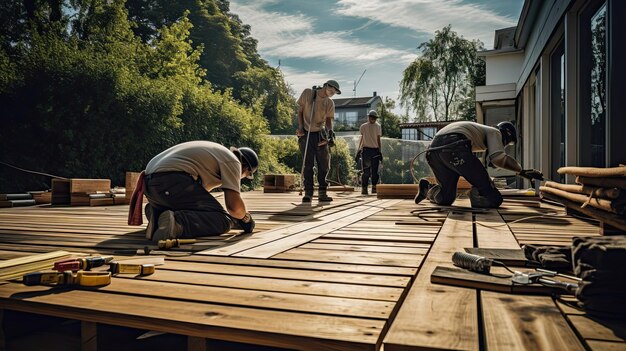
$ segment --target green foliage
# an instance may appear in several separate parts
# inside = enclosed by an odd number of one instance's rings
[[[400,90],[400,98],[403,105],[413,108],[417,113],[417,121],[425,121],[434,119],[435,121],[457,119],[461,116],[467,115],[468,106],[465,102],[468,96],[473,96],[474,83],[481,81],[480,74],[484,74],[484,62],[476,57],[476,53],[483,45],[478,41],[469,41],[460,36],[448,25],[436,33],[434,38],[419,45],[422,55],[410,64],[403,73]]]
[[[123,184],[124,171],[143,169],[151,157],[168,147],[189,140],[212,140],[228,146],[248,146],[260,151],[261,170],[282,172],[289,168],[278,163],[290,157],[276,152],[268,138],[261,136],[269,132],[268,122],[261,114],[263,99],[251,99],[251,106],[242,105],[228,90],[216,90],[204,79],[206,71],[200,63],[202,48],[191,42],[192,21],[184,12],[174,20],[158,27],[155,35],[147,43],[133,32],[135,24],[127,19],[127,11],[123,1],[81,1],[63,2],[63,8],[73,8],[71,27],[69,14],[57,14],[49,4],[54,2],[35,2],[32,11],[24,11],[22,2],[10,1],[0,14],[16,23],[0,26],[0,37],[11,41],[0,48],[0,103],[5,109],[0,121],[0,160],[24,168],[68,177],[111,178],[114,184]],[[49,187],[49,179],[15,173],[2,166],[0,170],[0,192],[32,190]],[[27,31],[19,35],[13,29],[18,27]],[[248,186],[258,186],[261,176],[257,179]],[[37,25],[27,26],[19,25],[29,21]],[[289,150],[284,145],[279,150]]]
[[[399,125],[401,122],[401,117],[391,112],[395,107],[395,100],[388,98],[386,98],[383,105],[378,109],[378,113],[380,117],[379,121],[381,124],[383,137],[395,138],[400,139],[401,137],[401,130]]]
[[[335,146],[330,148],[331,160],[331,165],[327,179],[330,181],[331,185],[346,184],[350,184],[355,177],[356,173],[356,166],[353,155],[351,154],[346,141],[341,138],[337,138],[336,141]]]

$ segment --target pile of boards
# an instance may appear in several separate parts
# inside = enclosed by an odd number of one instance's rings
[[[544,198],[562,203],[566,206],[588,215],[621,230],[626,230],[626,166],[620,165],[619,167],[605,168],[583,167],[559,167],[558,174],[576,175],[576,184],[563,184],[550,181],[545,183],[540,189],[540,195]]]

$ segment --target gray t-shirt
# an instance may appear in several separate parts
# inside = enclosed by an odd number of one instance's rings
[[[240,185],[242,165],[240,161],[233,152],[220,144],[208,141],[191,141],[176,145],[164,151],[157,155],[150,161],[146,167],[145,173],[149,174],[162,172],[177,171],[185,172],[191,175],[196,179],[201,178],[203,187],[208,191],[218,187],[235,191],[240,192]]]
[[[363,143],[362,146],[369,148],[379,148],[378,141],[378,137],[382,135],[382,130],[381,125],[376,122],[372,123],[366,122],[360,126],[360,132],[362,136]]]
[[[490,160],[500,154],[505,152],[501,133],[497,128],[469,121],[457,121],[446,126],[437,132],[436,136],[453,133],[459,133],[467,137],[471,141],[472,147],[472,152],[482,152],[487,151],[487,156]]]

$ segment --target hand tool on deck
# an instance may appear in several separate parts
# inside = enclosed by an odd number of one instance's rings
[[[79,271],[75,272],[71,271],[66,271],[64,272],[40,272],[30,273],[23,276],[23,284],[28,286],[39,285],[64,286],[83,286],[87,287],[104,286],[110,284],[111,280],[111,272]]]
[[[110,269],[109,267],[109,272],[114,275],[119,274],[128,274],[147,275],[152,275],[155,271],[155,264],[132,264],[116,262],[109,262]]]
[[[67,259],[55,262],[53,269],[60,272],[69,271],[89,270],[93,268],[105,265],[113,260],[113,256],[96,256],[92,257],[76,258]]]
[[[502,262],[488,258],[463,252],[454,252],[452,259],[453,263],[458,266],[475,272],[490,275],[490,269],[493,263],[500,265],[512,273],[511,279],[514,284],[527,285],[536,283],[555,288],[561,288],[570,293],[574,293],[578,287],[578,283],[569,283],[545,278],[550,277],[559,276],[574,280],[578,282],[582,279],[552,271],[537,268],[535,272],[525,272],[513,271]]]
[[[164,240],[159,240],[158,243],[158,248],[161,249],[167,249],[179,247],[182,245],[196,243],[196,239],[168,239]]]

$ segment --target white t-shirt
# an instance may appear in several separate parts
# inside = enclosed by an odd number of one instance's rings
[[[297,102],[298,104],[303,110],[304,129],[313,132],[317,132],[321,130],[325,122],[327,117],[334,119],[335,107],[334,101],[328,97],[320,98],[318,95],[315,99],[315,104],[314,115],[312,118],[311,114],[313,105],[312,101],[313,95],[313,90],[307,87],[302,93]],[[313,123],[310,123],[311,119]]]
[[[362,144],[363,147],[372,148],[379,148],[378,141],[378,137],[382,135],[382,130],[381,126],[378,122],[372,123],[366,122],[360,126],[360,132],[362,136],[363,143]]]
[[[235,191],[240,192],[240,185],[242,165],[240,161],[233,152],[220,144],[208,141],[191,141],[176,145],[164,151],[157,155],[150,161],[146,167],[145,173],[150,174],[162,172],[178,171],[185,172],[191,175],[196,179],[200,177],[204,188],[208,191],[218,187]]]

